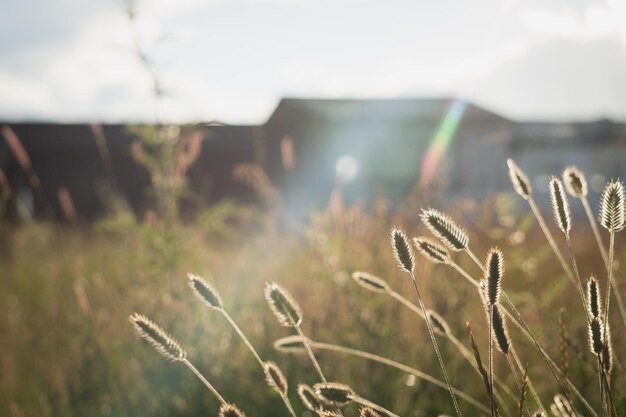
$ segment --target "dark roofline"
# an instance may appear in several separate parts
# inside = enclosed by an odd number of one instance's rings
[[[278,111],[285,106],[296,105],[307,103],[319,104],[324,103],[334,104],[338,103],[343,104],[385,103],[401,103],[403,102],[413,104],[423,103],[443,105],[453,101],[456,97],[450,96],[414,97],[402,96],[404,97],[396,97],[382,98],[378,97],[366,98],[352,98],[348,97],[340,98],[328,98],[314,97],[310,98],[296,97],[284,97],[280,99],[274,110],[266,120],[264,124],[266,124],[276,116]],[[485,107],[476,104],[472,101],[466,100],[469,107],[482,112],[506,122],[515,122],[515,121]]]

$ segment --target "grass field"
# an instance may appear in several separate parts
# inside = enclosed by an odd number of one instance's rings
[[[122,227],[69,227],[37,223],[2,229],[0,273],[3,281],[0,302],[0,414],[11,416],[216,416],[219,403],[192,374],[178,363],[167,363],[135,334],[128,320],[129,313],[142,312],[161,325],[184,345],[191,360],[229,402],[235,403],[250,416],[289,416],[279,396],[268,388],[257,362],[223,318],[197,300],[185,282],[188,271],[202,275],[220,291],[224,305],[264,359],[276,361],[289,381],[289,396],[298,415],[306,412],[295,392],[297,383],[314,384],[318,379],[306,355],[278,353],[272,346],[275,339],[293,334],[293,330],[279,326],[262,295],[265,282],[277,281],[293,295],[303,309],[303,330],[312,340],[346,346],[390,358],[442,379],[423,319],[385,294],[373,293],[357,285],[351,278],[353,271],[366,271],[385,279],[394,290],[418,304],[409,277],[397,268],[388,238],[392,225],[404,228],[409,236],[430,235],[412,208],[390,212],[382,205],[368,214],[356,208],[317,213],[303,229],[266,229],[257,225],[230,229],[228,233],[203,224],[165,226],[133,224]],[[595,409],[600,410],[598,378],[578,297],[522,200],[506,194],[481,203],[460,201],[455,207],[440,207],[468,228],[472,249],[482,261],[491,245],[500,246],[507,266],[503,286],[547,351]],[[329,380],[347,383],[361,395],[402,416],[429,416],[454,413],[447,390],[394,369],[336,352],[317,350],[316,355]],[[477,292],[449,266],[435,265],[418,255],[415,272],[427,306],[443,316],[458,339],[469,348],[465,324],[470,321],[484,361],[487,357],[488,332],[485,314]],[[548,407],[559,390],[537,350],[509,323],[510,337],[543,403]],[[489,402],[480,376],[445,338],[437,338],[452,384],[488,407]],[[587,222],[574,221],[572,237],[582,278],[595,273],[604,289],[606,271]],[[622,366],[624,329],[615,306],[611,317],[615,354],[611,385],[618,414],[626,413],[625,382]],[[494,371],[515,396],[504,397],[503,414],[517,416],[518,388],[502,354],[494,352]],[[624,237],[616,234],[617,281],[623,281]],[[482,273],[465,254],[455,252],[454,259],[473,276],[481,279]],[[458,402],[465,415],[488,415],[462,400]],[[566,247],[548,212],[544,213],[559,245]],[[354,415],[358,409],[348,405],[343,414]],[[563,310],[565,338],[558,324]],[[527,401],[530,411],[537,408],[529,394]],[[585,409],[575,399],[574,406],[585,416]]]

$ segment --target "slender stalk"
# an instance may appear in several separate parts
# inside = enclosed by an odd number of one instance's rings
[[[527,379],[528,387],[538,407],[542,410],[546,410],[540,399],[540,398],[532,382],[531,378],[527,374]],[[524,368],[515,348],[511,345],[511,354],[520,372],[524,374]]]
[[[236,332],[253,355],[263,370],[265,369],[265,365],[263,361],[258,354],[249,340],[229,314],[222,308],[220,311]],[[285,405],[293,417],[297,417],[289,399],[286,395],[281,392],[278,392]]]
[[[326,350],[358,357],[385,365],[402,371],[415,376],[415,377],[431,383],[439,387],[447,390],[448,387],[446,383],[428,374],[393,360],[367,352],[343,346],[332,344],[312,341],[311,344],[314,349]],[[489,409],[472,397],[457,388],[453,388],[454,392],[461,398],[484,412],[489,412]]]
[[[607,270],[607,274],[609,273],[609,269],[612,268],[607,251],[602,240],[597,224],[587,199],[586,197],[582,197],[581,201],[593,232],[596,241]],[[620,292],[615,281],[611,280],[610,285],[613,286],[615,297],[623,324],[626,326],[626,307]]]
[[[586,196],[582,196],[580,199],[591,227],[600,252],[602,257],[605,264],[608,264],[608,258],[607,251],[602,240],[597,224]]]
[[[483,263],[479,260],[475,254],[467,247],[465,250],[465,251],[476,264],[480,267],[483,272],[487,271],[486,270]]]
[[[534,200],[532,196],[528,197],[528,202],[532,211],[542,230],[548,242],[565,272],[569,280],[573,282],[574,281],[574,277],[571,270],[568,267],[564,257],[562,253],[558,247],[549,229],[546,224],[544,219]]]
[[[280,393],[280,395],[284,402],[290,413],[293,417],[297,417],[297,416],[290,401],[287,396],[287,395]]]
[[[509,306],[519,318],[519,322],[506,308],[502,308],[503,312],[511,321],[535,346],[542,356],[551,372],[554,379],[565,393],[567,388],[563,385],[564,382],[594,417],[598,417],[596,412],[569,379],[558,367],[548,354],[541,346],[511,301],[504,290],[502,296]],[[473,285],[478,288],[478,282],[456,263],[449,261],[448,264],[458,271],[465,279]]]
[[[264,363],[252,345],[249,340],[241,330],[232,318],[224,309],[220,309],[220,311],[236,332],[240,337],[249,350],[253,355],[262,368],[264,367]]]
[[[223,404],[227,404],[223,397],[219,393],[208,381],[193,365],[186,357],[182,361],[204,384],[215,397]]]
[[[591,321],[591,317],[585,304],[585,300],[584,291],[582,287],[582,282],[579,275],[577,265],[574,254],[571,241],[568,234],[566,234],[566,238],[572,264],[575,272],[580,296],[587,323],[589,325]],[[598,358],[598,362],[599,366],[598,370],[598,374],[600,386],[600,391],[601,411],[604,415],[608,415],[608,406],[604,398],[604,393],[602,380],[604,376],[604,370],[602,366],[600,358]],[[609,276],[607,284],[607,303],[610,298],[611,280],[611,272],[612,268],[609,268],[608,272]],[[611,241],[609,255],[609,266],[612,262],[612,256],[613,234],[611,232]],[[604,328],[606,329],[608,313],[608,304],[607,307],[607,314],[605,314]]]
[[[604,387],[602,377],[602,365],[600,359],[598,355],[597,361],[598,383],[599,381],[600,403],[600,408],[603,416],[607,416],[606,405],[604,398]]]
[[[511,355],[507,354],[508,355],[505,355],[509,368],[510,369],[517,386],[520,393],[521,394],[523,394],[523,382],[522,378],[519,378],[516,370],[511,359]],[[527,413],[529,416],[531,415],[527,402],[524,405]]]
[[[480,375],[480,372],[474,361],[472,353],[451,333],[447,333],[445,336],[455,347],[459,352],[470,364],[475,371]],[[424,316],[420,308],[395,291],[390,289],[386,292],[392,297],[420,316],[423,320]],[[505,393],[514,401],[516,401],[516,397],[513,393],[503,381],[494,374],[494,381],[498,386]],[[494,390],[494,395],[499,402],[504,404],[503,398],[499,394],[498,390]],[[510,410],[505,409],[508,415],[509,411]]]
[[[574,253],[571,241],[569,234],[565,235],[571,262],[575,273],[576,281],[576,286],[579,293],[579,297],[580,297],[583,310],[588,324],[590,323],[591,319],[589,315],[588,309],[586,307],[585,299],[584,290],[582,286],[582,282],[578,271],[577,264]]]
[[[519,323],[515,317],[506,309],[501,310],[536,347],[551,371],[553,377],[563,392],[567,392],[566,388],[569,388],[593,416],[598,417],[596,412],[580,392],[573,384],[569,378],[565,376],[548,354],[539,344],[535,338],[525,325]],[[563,386],[564,382],[567,387]]]
[[[612,393],[604,367],[604,364],[600,355],[598,358],[599,360],[602,378],[603,382],[604,382],[605,392],[611,405],[611,409],[609,409],[607,404],[607,415],[611,410],[614,416],[618,416],[613,399]]]
[[[612,277],[614,249],[614,232],[610,231],[609,256],[608,266],[607,273],[608,273],[607,286],[605,304],[604,329],[606,329],[608,323],[610,304],[610,300],[612,281]]]
[[[489,343],[488,347],[489,365],[489,381],[490,399],[491,413],[492,417],[495,417],[495,406],[493,394],[493,332],[493,305],[489,304]]]
[[[423,319],[425,319],[425,317],[420,308],[397,292],[392,290],[391,290],[387,292],[391,297],[395,299],[410,309],[418,315]]]
[[[506,404],[505,400],[500,391],[501,390],[511,399],[515,402],[516,400],[515,396],[509,388],[498,376],[494,374],[494,395],[497,402],[503,410],[506,415],[512,414]],[[466,351],[459,350],[464,357],[469,361],[472,367],[477,373],[481,377],[480,371],[475,363],[467,354],[471,355],[471,352],[464,347],[466,346],[462,346]],[[487,413],[491,410],[487,409]],[[458,339],[456,339],[459,343]]]
[[[414,273],[411,270],[410,274],[414,287],[416,291],[419,302],[420,307],[424,316],[424,319],[426,323],[430,337],[434,347],[443,375],[448,387],[449,392],[452,399],[455,410],[458,417],[461,417],[462,415],[457,402],[456,397],[453,390],[441,355],[438,346],[432,327],[430,320],[427,315],[425,306],[420,292],[417,283]]]
[[[290,319],[293,326],[296,330],[311,361],[322,382],[327,383],[327,380],[322,371],[318,361],[313,353],[308,340],[303,333],[299,325],[297,325]]]
[[[350,399],[356,403],[366,407],[369,407],[375,410],[383,413],[392,417],[399,417],[398,415],[386,409],[379,405],[361,397],[357,395],[355,396],[350,396]]]

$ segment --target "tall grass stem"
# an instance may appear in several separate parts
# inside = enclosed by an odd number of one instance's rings
[[[493,305],[489,304],[489,343],[488,347],[489,365],[489,379],[490,401],[491,413],[492,417],[497,417],[495,414],[495,407],[493,389]]]
[[[574,277],[571,270],[568,266],[562,253],[556,244],[552,234],[547,226],[543,217],[532,196],[530,196],[528,200],[531,210],[552,249],[570,281],[574,283]]]
[[[222,314],[230,324],[236,332],[260,365],[263,370],[265,365],[265,364],[258,354],[256,350],[248,339],[236,323],[228,313],[222,307],[220,310]],[[296,417],[296,415],[292,405],[288,397],[284,393],[278,392],[285,405],[293,417]]]
[[[297,325],[291,320],[293,325],[302,341],[304,347],[316,371],[322,382],[327,383],[327,380],[309,344],[308,340],[303,333],[299,325]]]
[[[446,383],[430,375],[396,361],[378,355],[348,347],[327,343],[311,341],[311,344],[314,349],[326,350],[358,357],[385,365],[402,371],[447,390],[448,388]],[[481,403],[466,393],[458,389],[453,387],[454,392],[461,398],[484,412],[489,412],[489,409]]]
[[[201,373],[195,367],[187,358],[180,360],[197,376],[215,397],[223,404],[227,404],[223,397],[219,393]]]
[[[554,379],[564,392],[569,388],[594,417],[598,417],[596,412],[567,376],[565,376],[545,350],[541,346],[528,327],[504,290],[503,297],[507,304],[521,320],[520,321],[509,312],[507,308],[502,308],[502,311],[535,346],[542,356],[546,364],[550,370]],[[455,269],[468,281],[473,285],[478,288],[479,286],[478,282],[473,278],[462,268],[453,261],[448,264]],[[567,388],[563,385],[564,382],[567,386]]]
[[[609,319],[610,305],[610,299],[612,283],[613,260],[614,254],[614,238],[615,232],[611,230],[610,232],[609,251],[609,259],[607,271],[608,276],[607,280],[607,284],[605,304],[604,325],[604,329],[607,329]]]
[[[607,250],[602,239],[600,232],[587,198],[583,197],[581,201],[591,227],[600,252],[607,269],[607,275],[612,264],[611,263],[608,258]],[[611,286],[613,286],[614,293],[622,321],[626,328],[626,306],[624,305],[624,301],[617,287],[617,283],[613,280],[611,280]]]
[[[455,410],[458,417],[462,416],[460,409],[457,402],[456,397],[452,388],[450,380],[441,356],[435,336],[429,319],[427,315],[425,306],[420,292],[417,283],[414,273],[411,271],[409,271],[417,295],[420,307],[424,316],[428,331],[436,353],[437,358],[446,382],[447,383],[449,392],[452,399]]]
[[[401,417],[396,414],[375,403],[363,398],[359,396],[352,396],[351,399],[358,404],[367,407],[369,407],[377,411],[387,415],[391,417]]]

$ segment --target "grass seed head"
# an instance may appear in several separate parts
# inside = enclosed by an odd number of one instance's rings
[[[605,370],[609,375],[612,369],[613,359],[613,350],[611,338],[611,333],[610,326],[607,322],[607,326],[605,328],[604,340],[604,344],[602,352],[602,363]]]
[[[308,410],[316,412],[323,409],[323,405],[315,392],[311,387],[305,384],[299,384],[297,387],[297,393],[301,400],[303,404]]]
[[[553,398],[554,403],[552,404],[551,409],[556,416],[571,417],[577,417],[577,415],[574,411],[569,401],[566,397],[561,394],[556,394]]]
[[[606,186],[602,194],[600,201],[599,221],[609,232],[617,232],[623,229],[625,221],[625,207],[624,186],[622,182],[618,181],[611,181]]]
[[[273,362],[267,361],[269,362],[264,362],[263,366],[266,378],[266,381],[270,387],[274,388],[278,393],[284,396],[287,395],[288,387],[287,381],[284,375],[278,366]]]
[[[326,383],[318,383],[313,386],[314,391],[319,399],[335,407],[341,407],[351,402],[355,394],[353,390],[348,385],[332,382]]]
[[[552,176],[550,182],[550,195],[555,221],[563,233],[568,234],[571,229],[571,210],[561,182],[556,176]]]
[[[198,298],[204,302],[208,306],[213,309],[221,310],[223,308],[222,301],[217,291],[206,281],[198,275],[191,273],[187,274],[189,285]]]
[[[391,233],[391,242],[395,258],[399,267],[409,273],[413,271],[415,264],[414,256],[405,232],[403,230],[393,227]]]
[[[165,332],[162,328],[146,317],[140,314],[136,313],[129,317],[129,318],[139,335],[155,348],[163,357],[170,361],[180,361],[186,358],[186,353],[175,339]]]
[[[427,315],[431,323],[433,331],[438,334],[442,336],[446,336],[446,335],[450,334],[450,329],[446,321],[439,314],[432,310],[427,310]]]
[[[432,262],[437,264],[444,263],[448,263],[450,259],[449,253],[446,248],[436,243],[430,239],[421,236],[413,239],[413,242],[415,246],[421,254]]]
[[[245,413],[244,413],[237,407],[233,404],[222,404],[219,410],[219,412],[218,417],[246,417]]]
[[[302,311],[297,303],[286,290],[276,283],[272,282],[273,283],[266,283],[265,290],[265,297],[271,310],[275,315],[282,326],[289,327],[299,326],[302,321]]]
[[[589,336],[590,348],[593,353],[597,355],[601,354],[604,346],[604,330],[603,321],[601,317],[592,318],[589,324]]]
[[[588,192],[588,188],[584,173],[574,166],[568,166],[564,171],[562,176],[565,187],[568,193],[572,196],[578,198],[582,198],[587,196]]]
[[[487,254],[485,266],[486,272],[485,280],[487,284],[485,288],[486,292],[485,296],[486,300],[490,305],[494,305],[498,304],[501,294],[502,281],[504,274],[504,258],[502,252],[497,248],[491,248]]]
[[[477,344],[469,321],[466,324],[466,328],[469,338],[476,365],[482,378],[487,393],[490,393],[490,387],[489,376],[483,364]]]
[[[362,287],[371,291],[377,292],[381,293],[388,292],[389,288],[388,284],[384,280],[366,272],[357,271],[352,274],[354,281]]]
[[[587,306],[590,317],[594,318],[598,318],[602,313],[602,302],[600,294],[599,284],[594,276],[591,276],[587,283]]]
[[[380,417],[380,414],[379,414],[371,408],[369,407],[362,407],[360,408],[359,417]]]
[[[280,352],[289,353],[298,353],[305,352],[305,348],[302,339],[299,335],[293,335],[277,339],[274,343],[274,348]],[[310,341],[307,342],[311,345]]]
[[[507,355],[509,351],[510,347],[510,337],[509,337],[505,319],[497,305],[493,305],[493,333],[497,348],[502,354]]]
[[[532,186],[527,176],[517,165],[512,159],[508,159],[507,164],[509,168],[509,174],[513,185],[516,192],[522,197],[527,200],[531,197],[532,193]]]
[[[342,414],[337,411],[333,410],[321,410],[317,412],[320,417],[342,417]]]
[[[467,249],[469,241],[468,236],[464,229],[458,226],[451,218],[435,209],[430,208],[422,211],[420,217],[422,221],[430,231],[440,239],[450,250],[457,251],[461,251]]]

